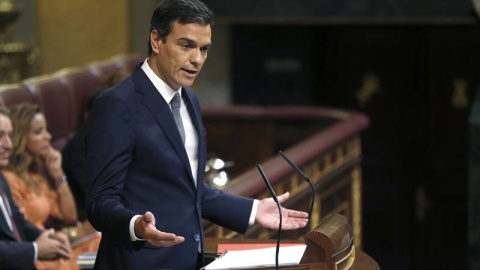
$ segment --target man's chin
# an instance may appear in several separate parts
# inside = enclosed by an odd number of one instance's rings
[[[193,84],[195,80],[195,78],[185,78],[181,81],[181,85],[184,87],[188,87],[190,88]]]

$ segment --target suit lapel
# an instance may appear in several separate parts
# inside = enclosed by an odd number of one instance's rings
[[[199,125],[198,115],[194,107],[193,106],[192,99],[189,94],[185,89],[186,88],[182,88],[182,96],[186,104],[190,117],[191,118],[197,132],[198,133],[199,133],[200,123]]]
[[[179,132],[169,106],[141,68],[141,62],[132,75],[136,90],[142,94],[143,94],[141,101],[144,106],[148,108],[155,118],[173,147],[182,161],[186,170],[191,178],[191,183],[193,183],[193,179],[191,169],[186,151]]]
[[[201,186],[199,184],[203,179],[204,171],[206,163],[206,154],[205,143],[206,137],[205,139],[204,129],[203,125],[201,121],[200,108],[194,105],[193,98],[191,95],[191,93],[184,88],[182,88],[182,95],[187,106],[188,111],[196,130],[198,137],[198,143],[197,156],[198,160],[197,179],[197,187]]]
[[[16,239],[7,223],[6,218],[9,218],[4,216],[3,211],[2,213],[0,209],[0,213],[2,217],[0,219],[0,230],[6,235],[14,241],[16,241]]]
[[[5,219],[9,218],[7,215],[6,217],[0,207],[0,215],[2,216],[0,219],[0,229],[8,236],[13,240],[16,241],[16,239],[12,231],[8,225],[7,220]],[[0,185],[2,185],[2,188],[5,193],[5,198],[7,199],[7,204],[8,202],[9,204],[8,200],[10,200],[7,195],[6,190],[8,187],[8,183],[7,185],[5,178],[4,180],[3,174],[0,173]],[[3,203],[3,200],[0,194],[0,199]],[[9,206],[5,205],[3,206],[7,207]],[[8,211],[8,209],[4,209],[7,211]]]

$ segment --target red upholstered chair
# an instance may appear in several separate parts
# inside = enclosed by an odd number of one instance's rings
[[[143,58],[134,54],[117,56],[104,61],[93,63],[86,66],[74,68],[67,68],[59,71],[52,74],[30,78],[18,84],[4,85],[0,87],[0,105],[4,105],[10,107],[23,103],[31,103],[38,104],[43,111],[47,120],[49,130],[53,137],[52,143],[56,148],[61,149],[84,122],[84,114],[88,100],[93,92],[99,88],[101,83],[110,83],[103,81],[112,78],[113,74],[127,75],[131,73],[138,62],[143,60]]]
[[[104,61],[92,63],[86,68],[90,72],[100,80],[104,80],[104,79],[109,77],[115,73],[121,70],[130,73],[132,72],[137,64],[144,59],[138,55],[134,54],[130,55],[121,55],[108,59]]]
[[[87,102],[90,97],[97,89],[99,85],[99,80],[94,75],[84,68],[70,68],[59,71],[53,75],[59,78],[60,82],[65,85],[72,102],[71,103],[70,111],[69,130],[76,131],[84,124],[84,113],[86,110]]]
[[[9,85],[4,85],[0,86],[0,104],[8,107],[12,107],[19,104],[27,102],[32,103],[38,104],[38,98],[31,92],[21,84],[11,84]]]
[[[129,56],[124,56],[119,63],[123,66],[124,70],[128,70],[128,71],[132,72],[138,64],[146,59],[146,57],[142,57],[139,55],[131,55]]]
[[[53,76],[44,76],[40,77],[37,77],[24,81],[23,84],[27,89],[38,97],[40,107],[45,115],[48,124],[48,128],[52,136],[52,143],[55,147],[62,148],[66,143],[73,132],[70,128],[71,124],[70,121],[73,117],[74,101],[66,85],[59,77]]]

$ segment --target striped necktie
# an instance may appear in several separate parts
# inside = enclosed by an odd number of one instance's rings
[[[183,122],[180,113],[181,102],[181,98],[178,92],[176,92],[171,102],[172,112],[173,116],[180,134],[182,139],[183,143],[185,143],[185,133],[183,125]]]

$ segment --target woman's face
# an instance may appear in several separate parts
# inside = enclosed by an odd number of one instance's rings
[[[42,156],[46,155],[49,151],[51,146],[50,142],[51,140],[51,134],[48,132],[46,120],[43,114],[37,113],[33,118],[30,124],[30,129],[27,136],[27,152],[34,156]]]

